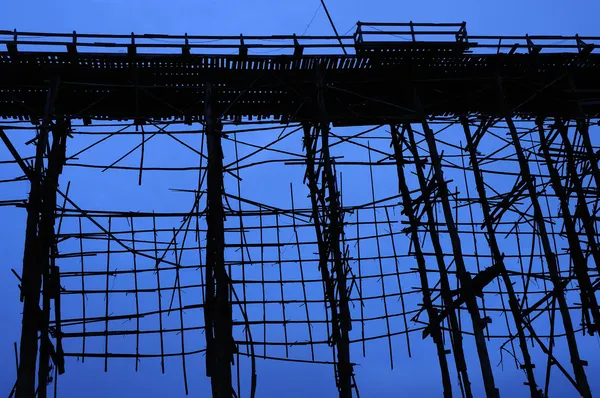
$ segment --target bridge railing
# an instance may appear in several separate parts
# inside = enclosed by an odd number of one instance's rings
[[[600,37],[594,36],[583,36],[575,35],[571,36],[559,35],[490,36],[476,36],[469,36],[469,40],[474,42],[471,48],[473,52],[485,54],[496,53],[514,54],[523,53],[533,54],[542,53],[574,53],[587,54],[600,51]]]
[[[275,55],[282,54],[301,55],[305,53],[342,53],[341,46],[352,52],[354,45],[354,36],[312,36],[282,35],[258,36],[254,35],[220,36],[193,35],[141,34],[132,33],[128,35],[114,34],[64,33],[26,32],[0,30],[0,45],[6,45],[9,51],[38,52],[43,51],[64,53],[66,48],[67,52],[75,53],[79,50],[83,52],[102,53],[116,53],[123,52],[134,53],[211,54],[234,55]]]
[[[436,42],[444,43],[461,42],[468,42],[467,38],[466,23],[415,23],[411,22],[407,23],[357,22],[357,29],[355,33],[355,38],[357,45],[362,45],[376,43],[388,43],[397,42],[401,43]]]
[[[335,36],[327,35],[305,36],[292,35],[250,36],[242,35],[232,36],[141,34],[96,34],[72,32],[67,33],[24,32],[13,30],[0,30],[0,54],[4,45],[9,53],[27,52],[76,53],[80,51],[86,53],[207,54],[252,56],[327,54],[342,54],[342,46],[350,56],[366,50],[381,47],[392,49],[427,47],[431,50],[453,48],[469,53],[484,54],[546,53],[559,52],[586,54],[600,52],[600,36],[543,36],[539,35],[497,36],[467,35],[466,22],[456,23],[400,23],[358,22],[354,35]]]

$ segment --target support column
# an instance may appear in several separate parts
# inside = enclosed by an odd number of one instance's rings
[[[402,195],[403,207],[403,212],[409,220],[410,233],[417,262],[419,274],[423,295],[423,305],[426,310],[430,320],[438,318],[437,310],[433,306],[431,299],[431,294],[428,281],[425,258],[421,249],[421,244],[419,240],[418,229],[419,221],[414,212],[412,200],[408,186],[405,177],[403,167],[405,162],[396,125],[391,125],[392,144],[395,156],[397,168],[400,194]],[[442,379],[443,389],[445,398],[452,398],[452,383],[450,377],[446,356],[447,352],[444,347],[442,330],[437,324],[432,330],[432,338],[436,346]]]
[[[541,397],[541,391],[537,387],[533,371],[534,365],[532,364],[523,327],[523,321],[518,300],[504,262],[504,254],[500,252],[499,246],[496,237],[494,226],[492,222],[490,206],[487,197],[482,173],[480,169],[477,157],[477,148],[470,130],[468,122],[465,117],[461,117],[461,121],[467,142],[467,150],[469,154],[478,193],[483,215],[484,223],[487,233],[487,239],[494,261],[494,266],[498,268],[507,292],[509,301],[509,305],[517,331],[518,339],[524,362],[521,366],[525,371],[530,392],[531,398]],[[482,120],[480,125],[476,134],[479,137],[487,131],[487,120]]]
[[[471,318],[474,336],[486,393],[489,398],[498,397],[498,391],[495,385],[493,373],[483,331],[485,327],[484,321],[481,317],[476,299],[474,286],[472,279],[465,266],[459,234],[455,224],[451,206],[448,199],[449,191],[442,170],[442,162],[438,152],[435,137],[424,117],[421,122],[428,147],[432,165],[434,177],[436,181],[445,221],[447,225],[458,277],[461,287],[461,292],[457,300],[465,302]],[[417,150],[416,142],[412,130],[408,130],[412,146]],[[494,280],[490,277],[489,281]]]
[[[588,322],[588,329],[592,336],[600,324],[600,313],[594,289],[587,270],[587,262],[583,254],[578,236],[569,206],[569,198],[562,185],[560,176],[551,157],[549,148],[550,144],[546,136],[543,125],[543,119],[538,119],[537,124],[540,140],[542,152],[546,162],[550,177],[550,181],[560,203],[561,212],[563,217],[563,224],[569,245],[570,255],[572,259],[574,272],[579,284],[581,292],[582,310],[584,313],[584,317]],[[590,322],[588,311],[590,312],[593,320],[593,326]],[[578,176],[574,177],[578,182]],[[585,206],[587,210],[587,204]]]
[[[440,292],[445,307],[444,314],[448,316],[449,321],[451,342],[454,352],[454,357],[459,378],[462,383],[461,385],[467,398],[473,397],[468,371],[463,348],[463,340],[460,326],[458,321],[457,310],[453,305],[453,300],[446,265],[444,259],[444,253],[436,229],[436,221],[433,204],[435,202],[429,196],[435,188],[427,183],[423,170],[423,161],[421,161],[417,148],[413,143],[414,139],[411,125],[407,122],[403,128],[407,131],[411,142],[407,145],[412,154],[416,166],[415,168],[421,192],[421,199],[423,203],[424,210],[427,216],[427,223],[440,275]],[[442,316],[428,320],[430,321],[429,329],[434,330],[443,319]]]
[[[56,318],[56,347],[52,346],[49,334],[50,310],[50,300],[54,299],[56,314],[60,315],[60,288],[59,269],[54,262],[57,251],[54,227],[55,227],[56,194],[58,187],[58,178],[61,173],[65,159],[67,133],[69,129],[69,121],[56,121],[52,131],[52,143],[50,152],[48,156],[48,165],[42,185],[42,203],[38,235],[38,251],[43,283],[43,302],[42,313],[43,319],[40,326],[40,355],[38,375],[38,397],[46,398],[46,386],[48,382],[50,367],[49,361],[50,355],[60,374],[64,373],[64,360],[62,346],[60,318]]]
[[[585,196],[581,179],[575,165],[575,157],[573,147],[568,136],[568,128],[561,120],[556,120],[556,127],[561,136],[566,158],[566,163],[568,172],[575,191],[577,195],[578,207],[577,211],[580,213],[580,218],[585,230],[588,241],[587,245],[592,254],[597,269],[600,274],[600,248],[596,239],[596,232],[595,223],[591,216]]]
[[[534,217],[537,228],[538,235],[541,241],[549,271],[551,280],[555,289],[559,290],[556,295],[565,333],[577,384],[579,392],[583,397],[590,397],[591,393],[587,379],[579,353],[575,338],[573,326],[567,302],[564,294],[555,253],[553,253],[546,228],[543,214],[538,199],[538,194],[535,188],[534,180],[531,174],[528,162],[523,152],[519,136],[511,116],[508,111],[504,117],[507,124],[514,145],[521,171],[521,176],[526,185],[530,198],[534,212]]]
[[[38,330],[42,330],[40,350],[40,368],[38,389],[41,397],[45,396],[48,374],[48,329],[49,305],[45,307],[43,313],[39,303],[42,287],[42,279],[44,275],[44,294],[48,283],[48,277],[51,251],[50,247],[54,244],[52,236],[48,236],[48,229],[52,228],[53,235],[56,187],[60,171],[56,175],[56,182],[48,181],[43,178],[44,164],[44,157],[48,143],[54,109],[54,103],[58,88],[58,79],[53,79],[52,83],[48,90],[44,117],[39,130],[36,143],[36,152],[34,168],[29,175],[31,186],[28,200],[25,244],[23,260],[21,299],[24,303],[22,327],[20,346],[20,356],[16,393],[17,398],[35,397],[36,388],[35,375],[37,365],[38,337]],[[44,227],[41,226],[40,214],[42,214]],[[56,171],[57,166],[56,161],[52,168]],[[43,200],[48,200],[53,203],[44,203]],[[53,143],[53,153],[57,151]],[[63,159],[58,170],[62,169]],[[44,297],[44,303],[50,298]]]
[[[314,125],[314,136],[309,125],[305,125],[304,132],[304,144],[307,156],[307,168],[306,177],[309,186],[319,252],[319,266],[324,284],[325,296],[330,306],[332,330],[331,337],[331,343],[337,353],[336,379],[340,398],[352,398],[353,365],[350,360],[349,332],[351,328],[351,320],[348,302],[348,295],[347,278],[348,266],[346,260],[342,254],[341,239],[343,232],[343,215],[340,208],[340,202],[335,173],[329,150],[329,123],[324,101],[323,83],[321,71],[318,66],[317,73],[317,100],[318,122]],[[319,135],[321,139],[320,158],[317,166],[316,151]],[[329,262],[334,262],[330,271]]]
[[[206,362],[207,376],[211,377],[212,394],[214,398],[230,398],[233,394],[231,371],[231,366],[235,349],[232,333],[232,307],[229,300],[230,284],[224,262],[225,239],[224,234],[224,213],[222,199],[224,189],[223,178],[223,155],[221,143],[222,127],[220,121],[215,119],[212,107],[215,102],[213,96],[211,83],[207,83],[205,98],[205,132],[207,140],[208,163],[207,178],[207,217],[206,270],[206,299],[204,309],[206,342],[207,342]]]

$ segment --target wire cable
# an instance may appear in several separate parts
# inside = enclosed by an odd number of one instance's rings
[[[335,34],[345,55],[347,55],[347,52],[343,44],[339,34],[337,30],[330,14],[327,8],[324,0],[321,0],[322,7],[323,7]]]

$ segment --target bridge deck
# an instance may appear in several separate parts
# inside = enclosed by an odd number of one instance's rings
[[[183,47],[156,50],[138,45],[121,45],[121,52],[95,52],[86,47],[84,52],[66,44],[57,51],[36,51],[44,42],[27,42],[18,46],[5,41],[7,51],[0,51],[0,118],[38,119],[43,115],[49,82],[55,76],[60,77],[60,91],[55,106],[56,114],[74,118],[107,119],[178,119],[199,120],[203,112],[204,84],[211,81],[219,100],[216,112],[228,119],[250,118],[301,121],[315,119],[316,68],[321,65],[326,92],[325,101],[330,120],[336,125],[358,125],[400,122],[417,116],[416,96],[429,116],[459,115],[473,113],[495,115],[502,112],[498,94],[498,77],[502,83],[505,104],[517,116],[600,116],[600,55],[591,48],[587,51],[555,48],[523,52],[499,44],[497,50],[482,51],[483,45],[473,42],[355,42],[352,54],[308,54],[311,47],[306,47],[304,53],[253,55],[239,46],[232,46],[234,54],[224,55],[191,53]],[[327,52],[340,51],[326,44]]]

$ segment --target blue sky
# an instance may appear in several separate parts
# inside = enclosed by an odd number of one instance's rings
[[[29,30],[121,33],[134,31],[138,33],[179,33],[186,32],[198,34],[281,34],[302,33],[321,2],[305,0],[301,2],[264,0],[250,2],[242,1],[183,1],[177,0],[166,2],[158,0],[139,1],[93,0],[84,2],[76,1],[59,1],[51,3],[36,1],[10,2],[4,6],[1,23],[5,28]],[[600,5],[592,1],[518,1],[514,0],[499,2],[464,1],[459,2],[427,1],[409,3],[384,0],[362,1],[329,1],[327,5],[340,32],[344,32],[352,27],[356,21],[407,21],[424,22],[467,21],[470,32],[481,34],[594,34],[595,22],[592,16],[600,12]],[[321,34],[330,32],[325,13],[319,12],[308,33]]]
[[[97,33],[154,33],[214,35],[261,34],[331,34],[331,28],[318,0],[290,1],[141,1],[93,0],[89,1],[23,1],[6,3],[0,16],[0,28],[33,31]],[[402,2],[378,0],[366,1],[328,0],[327,5],[340,33],[353,32],[356,21],[415,22],[466,22],[469,34],[565,34],[598,35],[596,16],[600,13],[600,3],[589,1],[512,1],[496,2],[464,1],[459,3],[440,1]],[[67,181],[72,181],[70,196],[80,205],[90,209],[113,208],[124,210],[189,211],[192,201],[190,194],[167,191],[171,188],[196,189],[198,172],[177,173],[166,176],[150,172],[145,173],[143,187],[137,187],[137,173],[101,172],[70,167],[61,178],[63,191]],[[360,364],[355,368],[362,397],[423,396],[439,396],[442,391],[434,348],[430,340],[422,341],[418,331],[412,338],[414,358],[408,359],[403,334],[394,338],[395,369],[390,371],[386,339],[374,340],[367,345],[367,357],[363,359],[360,345],[353,345],[352,357]],[[148,397],[183,396],[180,356],[166,360],[166,375],[161,375],[158,360],[143,360],[136,374],[133,360],[110,360],[108,373],[103,373],[103,360],[90,358],[83,364],[74,357],[67,361],[67,373],[60,379],[59,390],[62,397],[80,397],[83,391],[90,397],[144,395]],[[0,311],[5,323],[0,331],[0,353],[3,371],[0,377],[0,392],[9,391],[15,381],[13,343],[19,339],[21,309],[12,268],[20,272],[25,213],[22,209],[0,208],[5,226],[0,232],[4,261],[0,273],[0,296],[6,303]],[[258,396],[332,396],[336,394],[331,366],[258,361]],[[307,190],[301,183],[303,167],[277,165],[242,170],[242,196],[283,207],[289,206],[289,183],[293,181],[296,207],[308,207]],[[147,165],[198,165],[197,157],[167,137],[157,137],[146,146]],[[340,168],[344,176],[345,205],[370,202],[370,192],[361,188],[361,184],[368,184],[368,169]],[[140,141],[132,136],[112,138],[111,145],[101,146],[80,159],[81,163],[108,164]],[[503,395],[521,396],[527,392],[522,374],[513,367],[495,368],[496,381]],[[209,382],[204,373],[204,356],[196,355],[187,358],[188,378],[191,394],[197,396],[209,395]],[[394,168],[376,169],[377,198],[395,195]],[[587,338],[584,343],[584,357],[590,361],[589,377],[598,371],[596,338]],[[25,198],[28,191],[24,183],[3,184],[0,199]],[[238,134],[239,139],[261,145],[272,140],[280,133],[276,130],[263,134]],[[367,151],[340,144],[333,154],[366,161]],[[70,155],[95,140],[97,136],[77,136],[68,146]],[[301,131],[282,142],[277,148],[297,151],[301,150]],[[559,397],[573,392],[555,372],[556,379],[551,390]],[[31,154],[31,149],[22,144],[32,136],[9,132],[22,154]],[[376,138],[386,135],[382,129],[372,135],[371,146],[390,152],[389,142]],[[78,317],[80,299],[73,295],[63,304],[73,317]],[[111,339],[111,349],[131,351],[133,339]],[[100,313],[104,305],[103,297],[88,297],[89,311]],[[20,174],[14,165],[0,165],[0,180]],[[187,346],[200,346],[204,336],[199,333],[186,333]],[[120,270],[131,268],[131,254],[114,258]],[[113,289],[130,287],[132,280],[124,277],[110,282]],[[234,145],[228,140],[225,145],[225,163],[234,159]],[[287,318],[303,317],[304,309],[289,305]],[[368,332],[373,336],[385,331],[385,324],[374,322]],[[180,337],[174,334],[168,337],[167,347],[176,352]],[[200,302],[194,295],[200,291],[191,289],[184,299],[186,305]],[[472,372],[475,392],[483,396],[478,371]],[[182,136],[183,140],[196,148],[201,148],[198,136]],[[248,361],[242,363],[242,382],[247,394]],[[86,267],[104,267],[104,259],[86,259]],[[188,284],[199,283],[197,271],[181,277]],[[467,351],[469,365],[475,370],[476,354],[472,346]],[[103,350],[103,340],[89,340],[88,349]],[[160,221],[159,227],[169,228],[179,225],[180,220]],[[77,252],[79,242],[65,243],[64,252]],[[226,191],[236,193],[235,180],[226,177]],[[292,355],[306,358],[306,348],[291,348]],[[77,226],[74,219],[65,221],[64,230],[74,231]],[[68,259],[60,267],[79,267],[78,259]],[[156,297],[142,299],[142,306],[152,309]],[[135,166],[140,159],[137,153],[122,164]],[[86,250],[104,247],[105,243],[86,242]],[[364,286],[377,294],[381,286],[375,281]],[[283,270],[286,278],[298,277],[298,269]],[[278,278],[278,269],[273,264],[267,272],[269,277]],[[453,176],[457,187],[463,190],[462,173]],[[290,327],[300,341],[305,338],[305,331]],[[131,309],[132,299],[130,295],[122,299],[123,307]],[[125,219],[113,223],[114,228],[128,229]],[[145,342],[156,353],[157,340],[148,338]],[[363,253],[377,254],[372,244],[362,248]],[[102,281],[87,282],[87,288],[103,287]],[[186,320],[201,316],[201,312],[187,311]],[[318,278],[318,273],[313,266],[304,276]],[[282,241],[291,241],[295,237],[288,231],[281,236]],[[407,305],[415,307],[421,300],[407,297]],[[294,247],[288,247],[282,258],[292,258]],[[177,328],[178,318],[171,315],[167,323]],[[319,356],[327,361],[328,349],[318,349]],[[10,157],[4,147],[0,147],[0,160]],[[301,293],[295,287],[285,292],[292,297]],[[250,277],[259,277],[259,268],[248,270]],[[139,283],[151,285],[154,279],[145,276]],[[402,284],[407,291],[415,282],[406,279]],[[284,355],[283,349],[274,348],[269,355]],[[262,155],[257,159],[282,158],[276,154]],[[76,352],[81,342],[73,342],[67,347]],[[387,261],[383,266],[392,273],[395,264]],[[398,310],[400,303],[394,298],[388,305]],[[544,368],[544,357],[537,355],[539,369]],[[150,227],[147,220],[135,224],[139,228]],[[364,211],[360,219],[370,220],[373,216]],[[279,292],[274,288],[267,293],[276,299]],[[241,146],[240,156],[250,152],[250,148]],[[316,297],[320,292],[318,286],[308,292]],[[267,233],[264,239],[274,241],[275,233]],[[407,239],[397,244],[407,252]],[[302,255],[309,257],[313,248],[305,248]],[[506,242],[505,251],[514,251],[514,246]],[[189,265],[198,262],[186,253]],[[257,317],[261,314],[258,307],[250,311]],[[97,126],[83,131],[99,131],[104,128]],[[493,357],[498,360],[498,352],[490,346]],[[277,329],[273,334],[282,339],[282,331]],[[592,379],[592,386],[597,392],[600,386]],[[397,317],[394,327],[400,331],[400,321]],[[324,335],[324,331],[315,327],[315,334]],[[279,254],[270,249],[267,255],[272,257]],[[308,240],[310,232],[298,232]],[[355,323],[354,333],[360,334],[359,325]],[[463,242],[466,248],[473,248],[473,243]],[[142,326],[155,326],[155,319]],[[229,251],[231,259],[241,254]],[[556,355],[566,355],[559,346]],[[390,244],[385,242],[384,251],[389,252]],[[386,214],[379,212],[377,217],[380,221]],[[140,268],[148,264],[138,259]],[[385,279],[386,286],[395,282]],[[83,226],[93,231],[90,223]],[[168,232],[160,236],[168,240]],[[281,217],[281,224],[290,223]],[[379,314],[380,308],[370,314]]]

